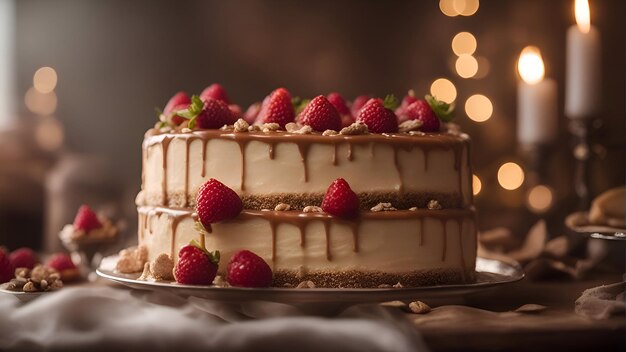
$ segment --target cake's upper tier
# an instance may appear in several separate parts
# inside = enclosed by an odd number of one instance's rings
[[[391,134],[345,135],[298,134],[281,131],[241,133],[217,130],[203,130],[184,133],[169,133],[146,136],[143,144],[142,189],[137,199],[139,205],[190,207],[194,205],[197,189],[208,179],[215,178],[240,194],[246,209],[274,208],[278,203],[286,203],[296,210],[308,205],[319,205],[329,185],[337,178],[344,178],[359,196],[363,208],[369,208],[381,202],[390,202],[395,208],[425,207],[430,200],[436,200],[445,208],[464,208],[472,203],[472,176],[469,158],[469,139],[467,135],[443,133],[409,135],[405,133]]]

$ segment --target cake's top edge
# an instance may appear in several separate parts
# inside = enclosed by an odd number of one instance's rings
[[[240,141],[258,141],[270,143],[289,142],[293,142],[335,144],[344,142],[357,143],[371,143],[373,142],[382,143],[414,144],[419,143],[448,145],[465,143],[471,139],[466,133],[420,133],[416,134],[402,133],[365,134],[357,135],[344,135],[340,134],[332,135],[325,135],[315,132],[304,134],[289,132],[280,130],[263,132],[264,131],[242,132],[238,132],[231,130],[194,130],[153,134],[147,133],[144,140],[144,145],[149,146],[155,144],[160,143],[165,139],[203,140],[216,139],[224,139]]]
[[[361,219],[379,220],[398,219],[409,219],[429,217],[435,218],[448,219],[471,217],[475,217],[475,210],[473,206],[465,209],[425,209],[419,208],[415,210],[373,211],[368,211],[360,212],[359,216],[353,220],[346,220],[336,216],[323,212],[283,211],[261,210],[254,210],[244,209],[237,217],[250,218],[257,217],[282,221],[315,220],[328,220],[349,222]],[[138,208],[138,212],[144,214],[167,214],[172,217],[189,217],[196,218],[197,216],[193,209],[185,208],[170,208],[162,207],[142,206]]]

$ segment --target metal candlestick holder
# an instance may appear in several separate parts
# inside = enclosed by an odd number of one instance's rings
[[[569,132],[574,136],[573,155],[576,161],[574,177],[574,186],[575,192],[578,198],[578,210],[585,210],[589,209],[590,203],[590,175],[591,149],[589,137],[593,121],[590,119],[571,119],[569,125]]]

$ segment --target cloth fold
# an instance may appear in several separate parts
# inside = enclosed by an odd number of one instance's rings
[[[377,305],[363,305],[350,307],[331,319],[301,315],[297,308],[273,303],[259,302],[240,304],[225,304],[193,298],[186,299],[166,292],[147,292],[105,287],[76,287],[45,295],[27,304],[22,304],[14,296],[0,295],[0,349],[94,350],[193,350],[246,351],[250,350],[271,351],[428,351],[421,337],[410,323],[400,312]]]
[[[580,315],[589,318],[598,320],[602,319],[606,319],[613,315],[624,314],[626,310],[625,294],[626,290],[626,281],[618,283],[596,287],[585,290],[575,303],[575,312]]]

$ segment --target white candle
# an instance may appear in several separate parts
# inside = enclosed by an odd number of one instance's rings
[[[518,85],[518,100],[517,133],[518,141],[523,145],[548,144],[557,137],[557,123],[558,119],[557,102],[557,85],[553,79],[544,78],[544,65],[539,50],[535,47],[525,47],[518,62],[518,70],[522,79]]]
[[[0,0],[0,127],[7,125],[10,121],[14,119],[16,111],[15,107],[16,103],[14,87],[15,87],[14,47],[15,23],[15,4],[13,0]]]
[[[587,0],[575,0],[575,15],[577,24],[569,28],[567,33],[565,111],[566,116],[574,119],[590,117],[597,113],[600,107],[601,89],[600,55],[601,49],[599,31],[590,24],[590,12]]]

